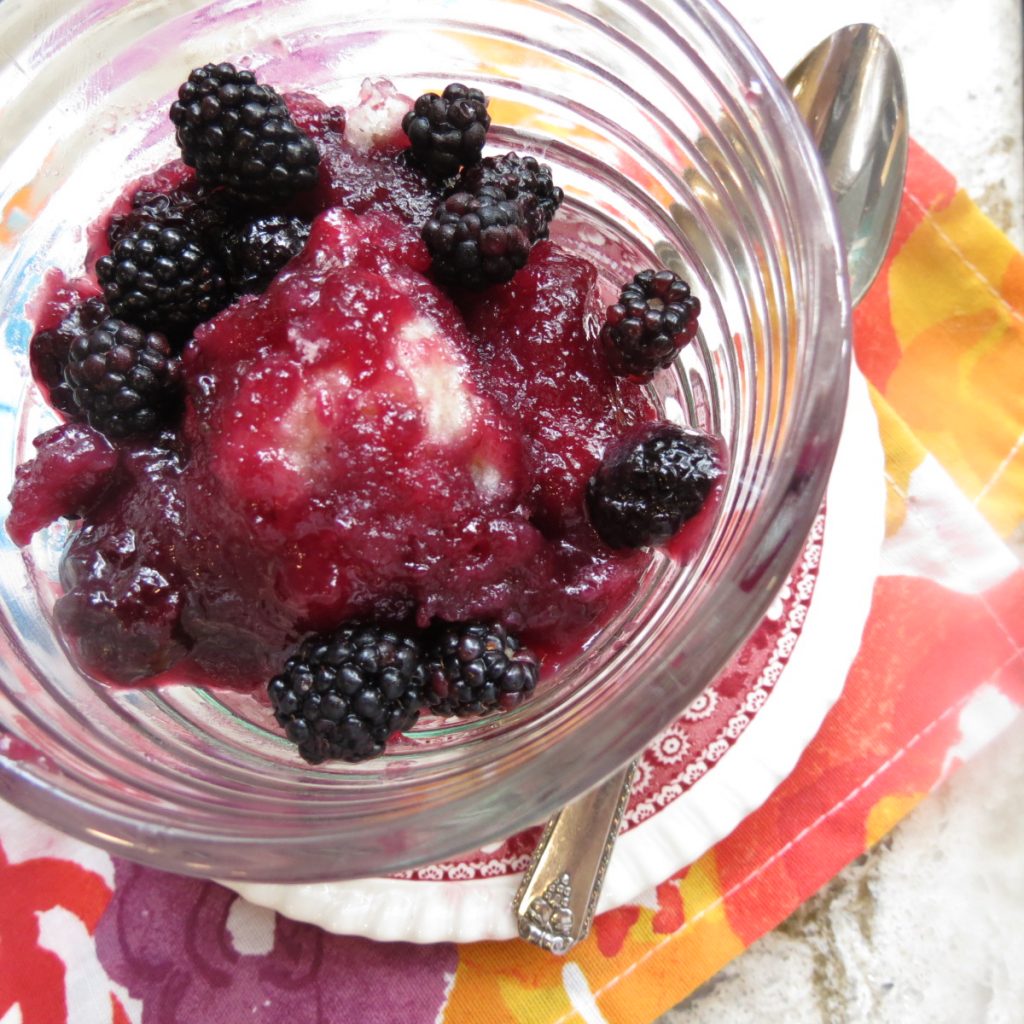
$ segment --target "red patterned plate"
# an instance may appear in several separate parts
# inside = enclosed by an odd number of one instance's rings
[[[732,661],[681,717],[651,743],[640,758],[631,798],[607,876],[598,911],[638,900],[643,893],[700,856],[756,809],[791,771],[841,691],[867,618],[884,527],[883,458],[875,419],[862,378],[855,373],[842,438],[824,508],[816,520],[798,562],[756,631]],[[539,832],[539,826],[469,854],[390,877],[328,884],[276,885],[231,883],[231,887],[251,901],[335,932],[388,940],[427,942],[510,938],[517,934],[510,904]]]

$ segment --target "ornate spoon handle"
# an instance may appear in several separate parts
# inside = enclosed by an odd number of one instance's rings
[[[629,795],[635,766],[634,761],[626,768],[578,799],[574,800],[549,820],[526,870],[513,904],[520,937],[553,953],[564,954],[589,933],[606,871]]]

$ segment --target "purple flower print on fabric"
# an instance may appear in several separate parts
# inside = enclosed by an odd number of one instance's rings
[[[131,996],[143,1002],[142,1024],[235,1024],[242,1021],[257,1024],[395,1024],[434,1024],[457,964],[457,948],[450,944],[423,946],[401,943],[382,944],[363,939],[335,936],[242,903],[233,893],[214,883],[164,873],[118,861],[114,894],[95,934],[100,960],[113,980],[123,985]]]

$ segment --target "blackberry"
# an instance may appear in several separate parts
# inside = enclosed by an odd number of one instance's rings
[[[30,359],[35,377],[45,388],[51,405],[59,411],[73,418],[78,418],[81,414],[72,389],[65,379],[65,371],[71,346],[79,338],[109,316],[109,311],[102,299],[92,298],[78,305],[54,328],[36,332],[30,343]]]
[[[564,198],[562,189],[554,186],[550,167],[529,156],[521,157],[513,151],[499,157],[489,157],[466,169],[459,182],[458,190],[478,194],[484,189],[498,188],[505,199],[516,202],[522,209],[531,243],[548,238],[548,227]]]
[[[230,283],[236,294],[261,293],[288,261],[302,250],[309,236],[310,228],[308,223],[295,216],[270,215],[245,222],[229,231],[223,240],[223,252]]]
[[[332,758],[355,763],[381,754],[389,737],[414,725],[420,713],[424,672],[420,647],[412,638],[399,631],[375,625],[354,625],[307,638],[288,660],[282,673],[270,680],[268,691],[276,719],[304,759],[313,765]]]
[[[440,96],[435,93],[422,94],[415,102],[413,109],[403,117],[402,128],[410,140],[412,158],[429,176],[437,180],[447,179],[457,174],[460,168],[477,162],[480,158],[491,121],[486,109],[488,100],[480,90],[469,88],[459,83],[448,84]]]
[[[587,481],[586,504],[591,524],[604,542],[612,548],[625,549],[663,544],[672,538],[680,527],[699,512],[723,471],[717,445],[712,437],[696,430],[667,423],[647,424],[606,452],[598,471]]]
[[[187,183],[167,193],[140,189],[132,198],[131,211],[113,217],[107,232],[111,249],[124,237],[135,231],[145,222],[154,221],[165,227],[175,228],[198,239],[209,252],[218,241],[227,227],[231,214],[231,207],[223,190],[216,190],[192,183]]]
[[[66,382],[72,390],[76,405],[92,427],[111,437],[118,438],[150,432],[161,423],[179,393],[182,377],[181,363],[164,335],[146,331],[114,318],[108,318],[75,339],[70,347],[65,373]]]
[[[256,202],[285,201],[317,183],[320,155],[314,141],[296,126],[283,100],[273,88],[258,83],[253,73],[223,62],[194,69],[179,90],[178,99],[170,107],[170,118],[176,127],[176,136],[185,163],[195,168],[200,182],[209,185],[225,185],[240,197]]]
[[[96,270],[111,312],[114,316],[139,325],[158,327],[166,331],[189,331],[198,323],[215,315],[229,301],[226,283],[220,264],[206,252],[198,238],[186,229],[164,224],[157,219],[141,218],[137,226],[125,230],[109,254],[97,260]]]
[[[464,717],[483,715],[498,708],[507,709],[517,706],[529,697],[535,688],[539,671],[537,659],[500,625],[472,623],[444,627],[432,648],[426,671],[426,698],[434,714]]]
[[[424,226],[422,236],[432,256],[433,272],[442,283],[477,288],[507,281],[527,262],[531,245],[522,211],[515,203],[498,197],[494,190],[484,189],[481,194],[458,192],[449,196],[440,203]]]
[[[648,378],[658,370],[669,366],[680,349],[694,338],[697,332],[700,301],[691,295],[689,285],[670,270],[646,270],[634,276],[633,281],[622,288],[618,303],[608,307],[606,318],[600,332],[600,339],[612,371],[615,375]]]

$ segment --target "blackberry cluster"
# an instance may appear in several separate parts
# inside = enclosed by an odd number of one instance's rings
[[[632,437],[625,438],[605,455],[600,467],[587,483],[586,504],[591,524],[604,542],[613,549],[633,549],[666,543],[684,523],[700,511],[723,470],[715,442],[711,437],[696,430],[667,423],[646,424]]]
[[[222,245],[225,265],[232,290],[237,294],[261,293],[288,261],[302,250],[309,236],[310,228],[308,223],[296,216],[270,215],[252,219],[234,227],[225,235]]]
[[[253,73],[228,63],[208,64],[192,71],[170,109],[170,118],[176,126],[176,137],[186,164],[195,168],[200,182],[211,186],[224,185],[240,197],[251,201],[286,200],[317,183],[320,155],[313,140],[297,127],[280,95],[271,87],[258,84]]]
[[[270,680],[268,691],[277,721],[308,763],[316,764],[330,758],[358,762],[381,754],[389,737],[414,725],[423,704],[424,669],[420,646],[408,635],[382,626],[344,626],[332,634],[315,635],[304,641],[286,664],[283,672]]]
[[[486,109],[488,100],[481,91],[454,82],[445,88],[439,97],[435,92],[421,95],[403,119],[402,126],[410,141],[412,159],[431,177],[439,181],[455,176],[462,167],[476,163],[480,159],[491,120]]]
[[[426,670],[426,699],[433,713],[444,716],[470,717],[483,715],[495,709],[511,709],[526,700],[535,689],[539,670],[537,659],[500,625],[475,623],[448,626],[442,629],[431,653]]]
[[[691,295],[689,285],[670,270],[645,270],[635,275],[633,281],[622,288],[618,303],[609,307],[600,334],[600,339],[612,371],[615,375],[648,378],[658,370],[669,366],[680,349],[694,338],[697,332],[700,301]]]
[[[563,201],[563,190],[554,185],[550,167],[530,156],[522,157],[512,151],[502,156],[485,158],[477,164],[466,168],[457,186],[457,190],[479,195],[486,190],[498,190],[504,199],[515,202],[521,207],[531,243],[547,238],[549,224]]]
[[[73,344],[110,315],[109,311],[102,299],[92,298],[76,306],[55,328],[39,331],[33,337],[30,344],[30,358],[35,376],[45,386],[51,406],[68,416],[77,417],[81,414],[72,388],[64,378],[70,350]]]
[[[188,332],[198,323],[216,314],[228,301],[228,290],[219,262],[208,254],[199,238],[186,229],[167,225],[158,220],[143,216],[135,227],[125,228],[110,254],[97,260],[96,271],[110,309],[114,316],[135,324],[159,327],[166,330]]]
[[[76,408],[92,427],[113,439],[152,432],[161,423],[178,394],[182,379],[181,363],[163,334],[143,330],[114,318],[107,318],[86,332],[78,335],[71,344],[65,369],[66,383],[71,390]]]
[[[422,236],[432,256],[432,267],[436,277],[444,284],[476,288],[508,281],[527,261],[532,246],[522,211],[516,203],[499,197],[491,190],[485,189],[479,196],[468,192],[456,192],[442,201],[424,226]]]
[[[481,159],[491,119],[486,110],[488,100],[481,91],[453,82],[439,95],[430,92],[419,97],[403,120],[403,128],[410,141],[410,160],[436,182],[446,182],[462,171],[422,228],[422,236],[432,256],[434,275],[443,284],[477,289],[510,280],[526,262],[532,245],[548,236],[548,225],[563,200],[562,190],[554,186],[550,169],[532,157],[521,157],[515,153]]]

